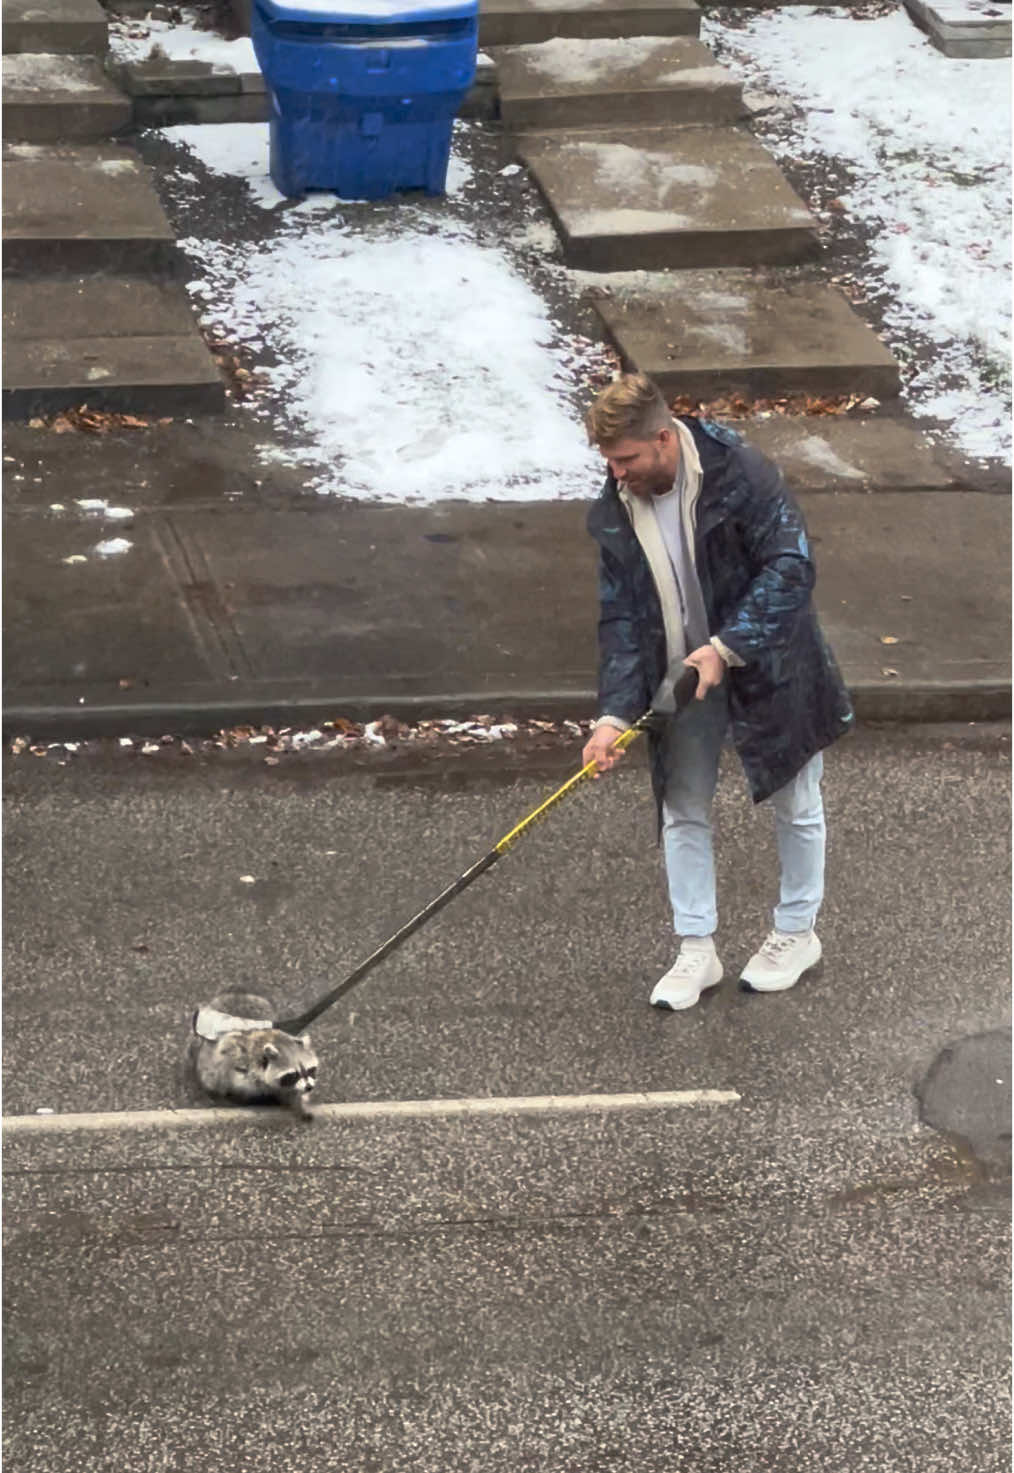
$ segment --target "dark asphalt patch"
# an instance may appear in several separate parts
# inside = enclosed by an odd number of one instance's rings
[[[961,1138],[982,1162],[1010,1173],[1011,1167],[1011,1112],[1012,1106],[1011,1031],[1002,1029],[969,1036],[944,1048],[916,1089],[921,1119],[933,1128]]]

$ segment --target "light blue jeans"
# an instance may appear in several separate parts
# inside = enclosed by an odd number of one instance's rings
[[[708,936],[718,927],[711,819],[711,809],[718,776],[719,756],[728,725],[727,693],[724,686],[711,691],[703,701],[696,701],[670,725],[666,740],[666,783],[663,810],[663,849],[677,936]],[[823,897],[826,832],[820,785],[823,769],[822,754],[815,754],[798,775],[768,800],[773,808],[780,868],[780,895],[774,914],[774,927],[783,932],[805,932],[813,928]]]

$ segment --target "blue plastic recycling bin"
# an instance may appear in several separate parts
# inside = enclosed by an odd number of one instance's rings
[[[254,48],[271,97],[270,174],[278,190],[287,196],[300,196],[310,189],[333,191],[347,199],[375,200],[402,190],[444,193],[453,121],[475,74],[478,44],[478,0],[357,0],[253,0],[251,32]]]

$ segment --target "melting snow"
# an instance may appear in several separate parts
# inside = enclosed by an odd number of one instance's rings
[[[147,60],[156,44],[170,61],[198,61],[210,64],[216,70],[234,71],[241,74],[260,73],[250,37],[228,41],[213,31],[197,29],[197,13],[191,10],[183,10],[180,23],[155,20],[112,22],[109,28],[109,48],[111,56],[119,62],[136,63]]]
[[[290,458],[314,468],[313,484],[321,492],[392,501],[461,498],[528,500],[588,495],[600,477],[599,460],[590,452],[571,401],[581,372],[601,367],[594,344],[564,337],[544,303],[501,249],[478,242],[471,224],[446,214],[434,217],[404,205],[380,207],[354,226],[334,211],[324,216],[279,210],[276,232],[253,252],[244,241],[234,245],[193,238],[179,242],[202,273],[190,288],[203,321],[272,363],[260,371],[303,442]],[[199,155],[211,170],[243,177],[261,201],[268,197],[266,125],[233,125],[166,130]]]
[[[95,80],[95,62],[91,59],[32,52],[4,56],[3,77],[5,90],[43,91],[58,92],[65,91],[77,93],[102,91],[102,84]]]
[[[657,56],[664,57],[672,51],[673,43],[669,38],[637,37],[638,38],[590,40],[555,38],[536,45],[528,45],[512,48],[512,56],[518,58],[530,69],[557,82],[577,86],[619,77],[640,68]]]
[[[841,198],[849,216],[871,227],[866,293],[883,307],[885,339],[903,360],[914,336],[930,341],[929,360],[905,385],[909,407],[917,414],[952,421],[952,434],[966,454],[1010,456],[1010,62],[1006,59],[957,60],[939,53],[902,10],[872,19],[857,19],[850,11],[792,7],[751,17],[743,28],[731,29],[705,15],[701,38],[720,45],[723,61],[755,85],[777,88],[798,104],[803,116],[775,123],[767,144],[776,155],[842,160],[855,178],[854,187]]]
[[[864,473],[842,458],[822,436],[811,435],[799,440],[795,447],[795,455],[815,466],[847,479],[866,480]]]

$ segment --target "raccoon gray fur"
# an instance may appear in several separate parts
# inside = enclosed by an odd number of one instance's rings
[[[310,1117],[309,1100],[316,1083],[318,1060],[307,1035],[296,1037],[274,1028],[230,1031],[211,1041],[192,1033],[188,1050],[188,1063],[201,1089],[209,1095],[246,1104],[279,1103],[306,1117]],[[233,1017],[264,1020],[275,1016],[274,1007],[265,997],[231,988],[215,997],[208,1006]]]

